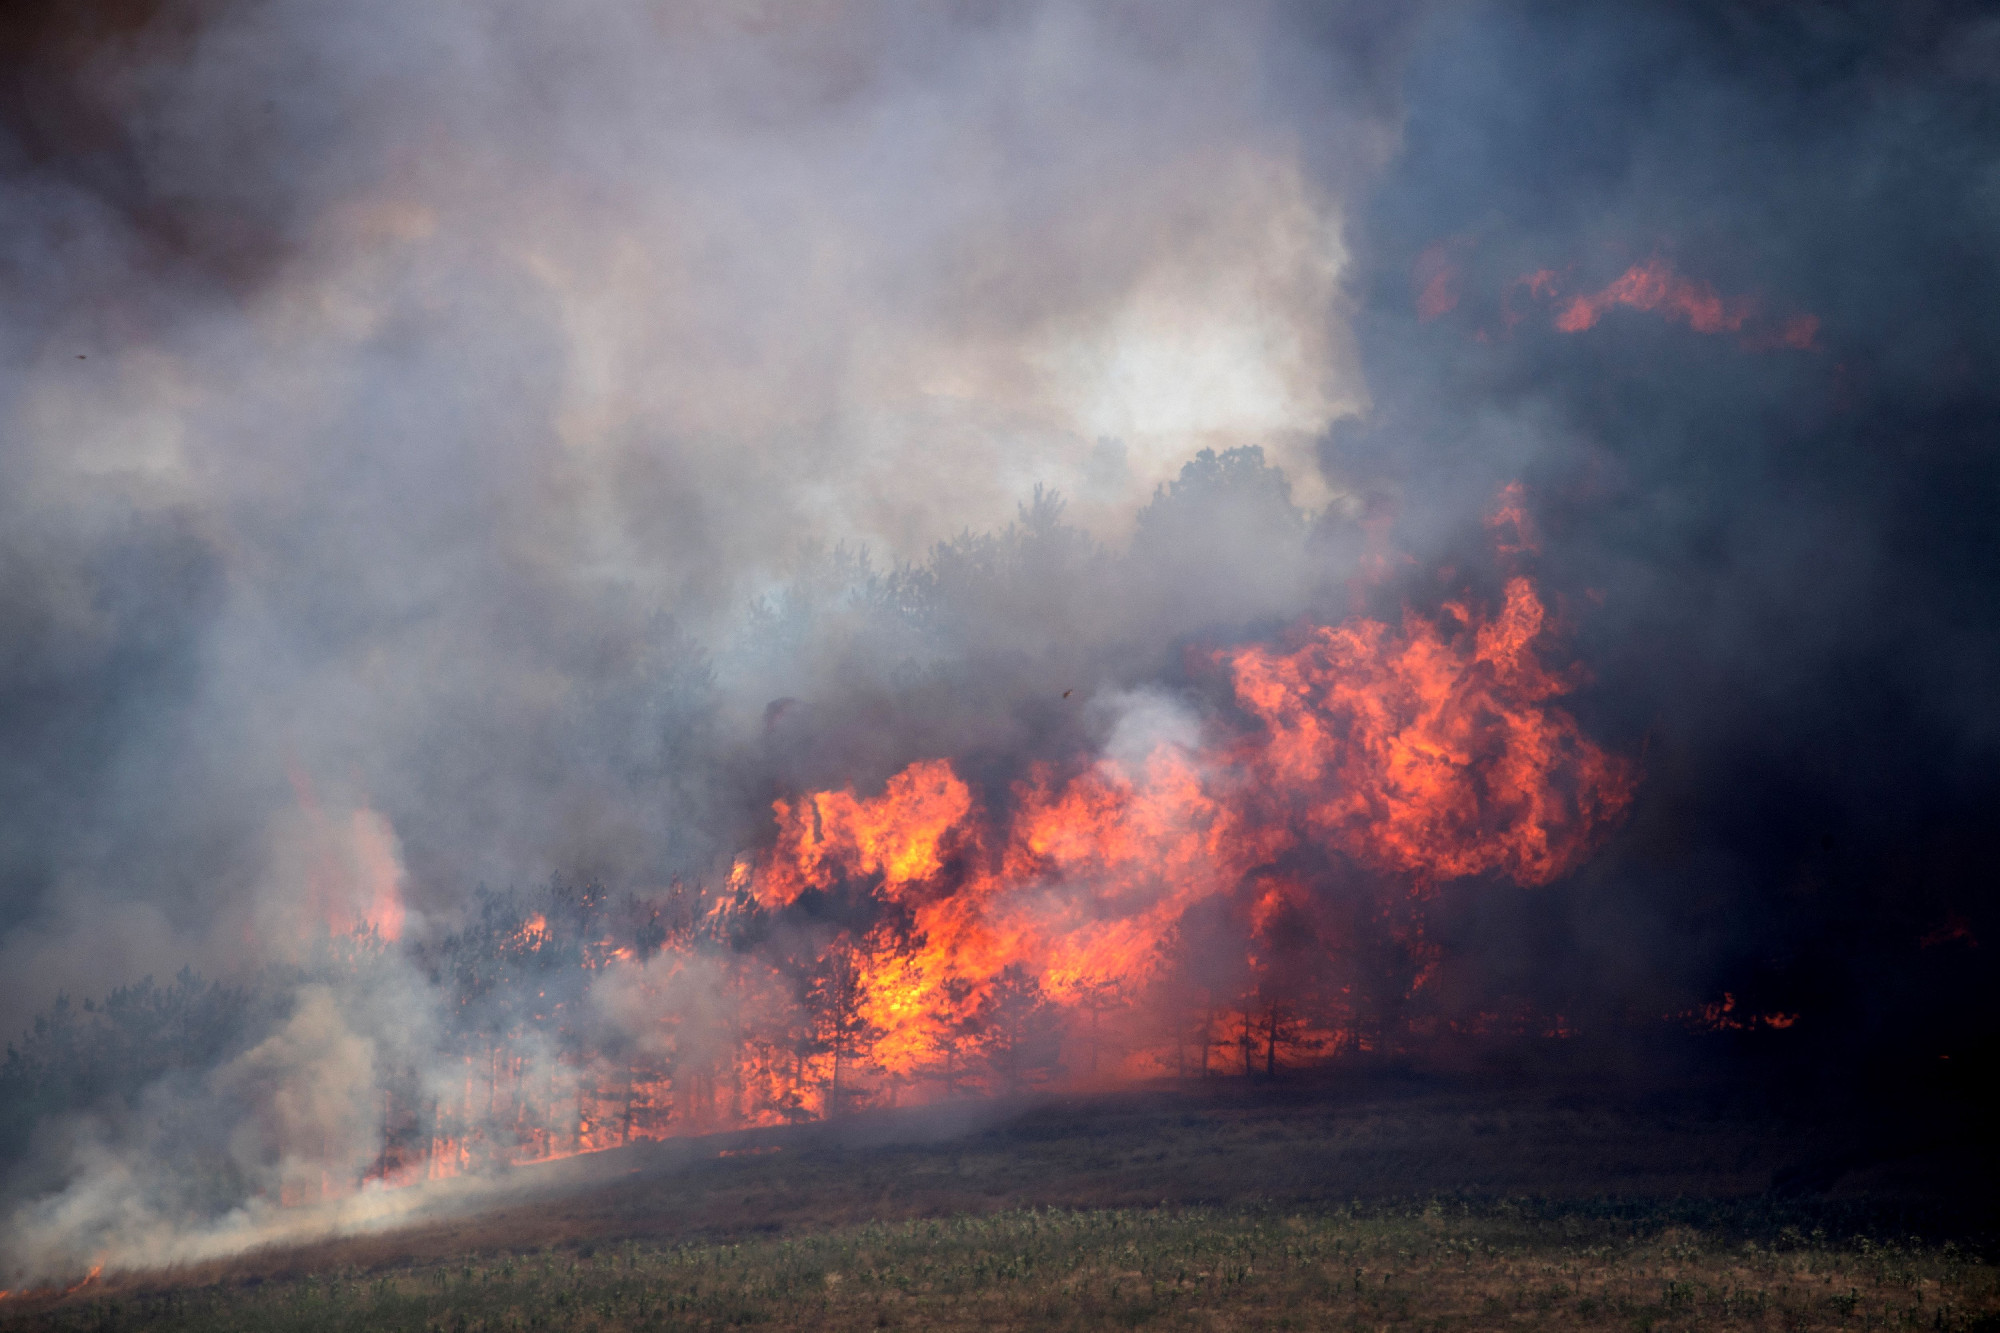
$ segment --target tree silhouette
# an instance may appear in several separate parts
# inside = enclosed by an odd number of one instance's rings
[[[982,1043],[989,1064],[1001,1086],[1015,1091],[1060,1072],[1061,1015],[1045,996],[1038,978],[1021,962],[1008,965],[991,983],[977,1010]]]
[[[976,986],[964,977],[950,977],[939,988],[948,1010],[938,1022],[931,1037],[931,1048],[941,1059],[946,1095],[956,1095],[964,1055],[977,1044],[981,1025],[981,1016],[971,1001]]]
[[[1096,1076],[1101,1047],[1103,1043],[1102,1014],[1126,1007],[1127,1001],[1123,982],[1117,978],[1095,978],[1078,984],[1075,991],[1077,1005],[1089,1016],[1085,1035],[1088,1049],[1087,1075]]]
[[[841,1109],[856,1094],[841,1087],[842,1064],[858,1062],[881,1034],[880,1030],[863,1013],[867,990],[851,944],[844,941],[827,950],[811,975],[805,998],[815,1048],[833,1059],[827,1104],[829,1112]]]
[[[1252,1011],[1256,1040],[1262,1044],[1265,1073],[1268,1078],[1276,1079],[1281,1052],[1288,1052],[1294,1055],[1317,1051],[1321,1041],[1314,1036],[1293,1002],[1283,995],[1260,994]]]

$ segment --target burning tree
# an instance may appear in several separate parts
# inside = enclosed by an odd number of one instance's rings
[[[939,992],[946,1006],[944,1015],[930,1034],[929,1045],[936,1058],[936,1067],[946,1097],[957,1095],[964,1074],[964,1066],[968,1056],[976,1052],[979,1032],[979,1016],[972,1004],[975,987],[968,978],[953,976],[940,983]]]
[[[865,1015],[866,982],[851,943],[843,940],[825,952],[811,975],[803,1001],[810,1020],[810,1051],[828,1058],[830,1073],[825,1105],[831,1110],[846,1109],[862,1096],[851,1080],[844,1090],[841,1081],[843,1066],[868,1065],[873,1046],[883,1033]]]
[[[973,1020],[983,1052],[999,1086],[1014,1092],[1055,1077],[1061,1070],[1062,1021],[1059,1011],[1044,993],[1041,983],[1021,961],[1001,969],[979,1001]]]
[[[482,892],[460,932],[401,950],[442,1005],[435,1048],[377,1071],[381,1153],[367,1174],[388,1182],[585,1151],[643,1139],[836,1114],[883,1098],[1034,1089],[1066,1078],[1262,1075],[1341,1049],[1395,1042],[1403,1003],[1440,961],[1424,932],[1425,907],[1443,883],[1483,876],[1541,885],[1575,867],[1631,796],[1631,766],[1597,747],[1555,703],[1570,679],[1541,662],[1547,616],[1528,581],[1515,578],[1490,618],[1465,601],[1437,617],[1297,626],[1282,643],[1251,643],[1208,654],[1203,679],[1219,705],[1150,744],[974,782],[945,757],[907,763],[872,793],[846,788],[793,792],[775,802],[775,840],[716,886],[676,882],[657,897],[613,899],[600,885],[555,880],[531,894]],[[216,994],[114,996],[116,1020],[60,1014],[5,1069],[8,1086],[44,1090],[104,1062],[80,1051],[136,1014],[213,1012],[217,1031],[255,1005]],[[358,937],[319,964],[358,977],[392,946]]]

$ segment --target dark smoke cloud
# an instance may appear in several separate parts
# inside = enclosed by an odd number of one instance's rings
[[[1337,430],[1324,456],[1345,485],[1397,496],[1404,540],[1461,532],[1468,504],[1514,477],[1525,481],[1543,538],[1541,570],[1568,602],[1595,682],[1583,705],[1591,727],[1645,757],[1647,783],[1628,833],[1567,893],[1483,898],[1462,938],[1492,942],[1489,964],[1508,986],[1581,977],[1553,1003],[1657,1013],[1724,989],[1815,1016],[1829,1042],[1932,1059],[1990,1038],[1995,998],[1982,955],[1995,938],[1989,857],[1996,710],[1988,681],[2000,628],[1990,516],[2000,495],[1995,326],[2000,26],[1973,6],[1482,6],[1450,12],[1426,30],[1409,70],[1404,148],[1357,225],[1363,362],[1375,410],[1364,426]],[[1599,291],[1630,266],[1655,260],[1729,298],[1755,299],[1761,319],[1816,318],[1810,347],[1787,348],[1756,328],[1709,334],[1665,312],[1615,307],[1588,331],[1559,331],[1560,300],[1540,299],[1519,280],[1549,270],[1569,295]]]

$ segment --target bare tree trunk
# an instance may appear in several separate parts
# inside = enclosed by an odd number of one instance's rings
[[[730,1119],[733,1124],[741,1124],[747,1117],[745,1110],[744,1060],[745,1038],[743,1033],[737,1032],[730,1048]]]

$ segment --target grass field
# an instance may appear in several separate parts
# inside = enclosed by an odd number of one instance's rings
[[[177,1272],[115,1275],[74,1292],[0,1303],[0,1329],[305,1330],[1196,1328],[2000,1329],[1988,1158],[1978,1156],[1979,1126],[1887,1153],[1865,1149],[1877,1126],[1734,1112],[1713,1104],[1580,1098],[1567,1092],[1382,1083],[1275,1095],[1242,1088],[1022,1106],[976,1118],[889,1117],[782,1132],[640,1146],[521,1175],[517,1190],[482,1211],[396,1231],[257,1253]]]
[[[1786,1229],[1766,1243],[1736,1239],[1737,1228],[1598,1216],[1525,1207],[1432,1204],[1418,1208],[1320,1213],[1204,1209],[1014,1210],[983,1216],[861,1224],[721,1242],[570,1247],[507,1255],[469,1253],[449,1260],[377,1270],[337,1269],[275,1281],[217,1283],[75,1301],[34,1321],[50,1329],[255,1330],[615,1330],[660,1328],[879,1329],[1033,1329],[1100,1328],[1305,1329],[1325,1327],[1739,1329],[1979,1328],[2000,1325],[2000,1284],[1991,1265],[1951,1244],[1843,1242]]]

